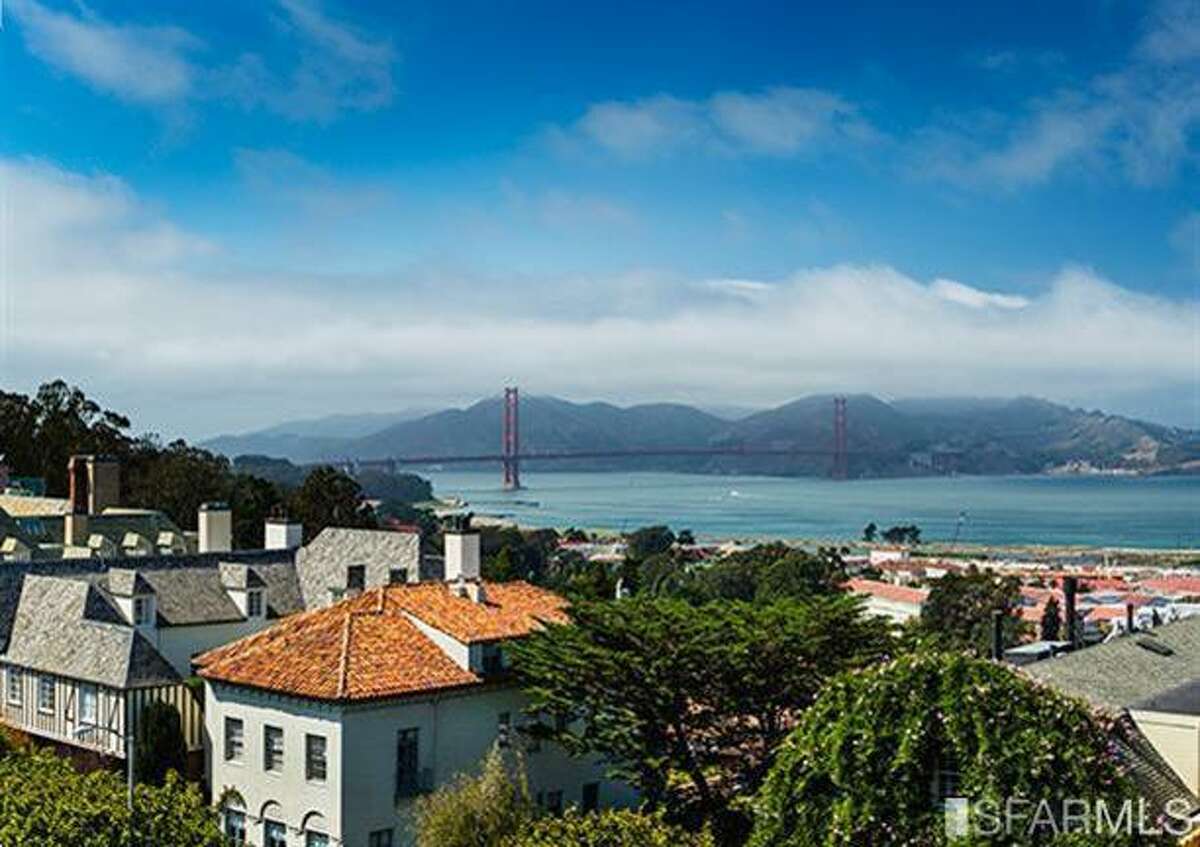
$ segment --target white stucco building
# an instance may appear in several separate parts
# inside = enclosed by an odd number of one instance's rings
[[[525,583],[486,583],[479,579],[478,535],[464,534],[448,539],[445,581],[394,584],[367,589],[338,603],[292,617],[263,632],[219,649],[197,660],[206,683],[205,716],[210,781],[228,836],[266,847],[343,845],[394,847],[411,844],[413,799],[462,773],[473,771],[494,743],[522,745],[531,793],[545,806],[556,810],[573,804],[585,808],[632,804],[637,799],[629,786],[608,780],[597,761],[572,758],[551,742],[535,745],[519,731],[526,699],[509,676],[504,645],[550,621],[566,622],[564,599]]]

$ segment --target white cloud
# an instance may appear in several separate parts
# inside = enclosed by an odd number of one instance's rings
[[[196,75],[189,53],[199,47],[199,41],[178,27],[125,25],[112,24],[85,10],[77,15],[50,9],[35,0],[9,0],[8,9],[21,24],[27,46],[32,53],[59,70],[78,77],[94,88],[127,100],[148,104],[161,104],[179,101],[191,95]]]
[[[993,307],[1003,309],[1023,309],[1030,305],[1030,300],[1020,296],[1000,294],[981,290],[950,279],[935,279],[929,286],[932,293],[950,302],[978,309]]]
[[[551,142],[569,151],[591,147],[624,157],[633,158],[692,148],[721,154],[787,157],[838,143],[861,143],[875,140],[879,135],[854,105],[832,93],[811,88],[775,87],[756,92],[721,91],[704,100],[686,100],[663,94],[631,101],[607,101],[591,105],[573,125],[551,129]]]
[[[289,279],[228,271],[231,256],[222,255],[222,274],[205,272],[204,256],[216,247],[171,226],[116,179],[68,173],[45,163],[8,160],[0,165],[8,206],[0,340],[0,383],[27,388],[60,374],[105,397],[120,397],[142,425],[198,435],[273,421],[285,415],[339,409],[385,408],[489,394],[506,380],[518,379],[531,390],[630,400],[681,396],[750,404],[776,402],[816,390],[871,390],[888,394],[1019,393],[1093,398],[1097,391],[1144,391],[1193,383],[1196,303],[1135,294],[1084,268],[1065,269],[1024,300],[948,280],[921,281],[889,267],[844,265],[805,270],[780,279],[694,279],[644,271],[608,278],[485,278],[456,274],[429,281],[398,273],[371,287],[352,277]],[[148,239],[161,245],[148,256],[139,249]]]
[[[1138,186],[1161,183],[1197,157],[1193,139],[1200,127],[1200,5],[1196,0],[1163,0],[1149,18],[1145,34],[1130,58],[1117,71],[1101,74],[1081,84],[1060,87],[1028,102],[1022,114],[1011,119],[989,112],[961,115],[919,131],[912,146],[913,171],[965,187],[996,187],[1014,189],[1042,183],[1064,171],[1089,170],[1096,173],[1119,173]]]
[[[42,60],[94,88],[127,101],[156,106],[177,106],[203,99],[224,99],[248,108],[262,108],[296,121],[328,122],[346,111],[370,111],[388,105],[394,96],[393,67],[397,59],[389,40],[366,36],[323,12],[316,0],[277,0],[279,13],[272,17],[280,36],[280,58],[270,62],[255,50],[245,51],[230,65],[204,61],[214,52],[189,32],[174,26],[148,26],[107,21],[83,7],[76,13],[51,9],[36,0],[9,0],[9,7],[20,24],[28,50]]]

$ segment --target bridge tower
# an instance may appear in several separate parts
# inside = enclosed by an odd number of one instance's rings
[[[521,489],[519,461],[520,450],[519,439],[519,396],[518,387],[505,387],[503,413],[502,450],[503,484],[504,490],[516,490]]]
[[[834,396],[834,417],[833,426],[834,442],[833,463],[831,471],[832,478],[838,480],[845,480],[848,476],[847,406],[847,398],[843,396]]]

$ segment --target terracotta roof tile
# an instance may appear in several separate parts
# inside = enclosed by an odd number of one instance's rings
[[[356,700],[395,696],[482,683],[480,676],[459,666],[416,626],[410,616],[463,642],[470,643],[526,636],[544,621],[567,622],[565,599],[525,583],[485,583],[485,603],[458,596],[444,583],[423,583],[378,588],[332,606],[292,616],[264,631],[208,652],[194,660],[204,678],[319,699]]]
[[[889,583],[864,579],[851,579],[846,582],[844,586],[848,590],[857,594],[865,594],[892,601],[921,605],[926,601],[929,595],[929,590],[894,585]]]

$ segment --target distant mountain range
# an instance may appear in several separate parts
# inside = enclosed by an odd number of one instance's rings
[[[848,397],[849,472],[851,476],[891,476],[960,473],[976,474],[1137,472],[1142,473],[1200,473],[1200,432],[1162,426],[1094,411],[1081,410],[1030,397],[1006,399],[955,398],[884,401],[866,394]],[[520,433],[524,452],[726,447],[829,450],[833,443],[833,396],[816,395],[732,420],[685,405],[664,403],[619,407],[606,403],[575,403],[551,397],[522,397]],[[304,462],[349,458],[361,459],[421,455],[474,455],[499,452],[502,400],[490,397],[464,409],[450,409],[429,414],[347,415],[283,424],[261,431],[215,438],[202,445],[231,457],[252,453]],[[674,456],[527,463],[529,468],[576,470],[649,469],[717,473],[758,473],[776,475],[819,475],[829,472],[829,456],[779,455]]]

